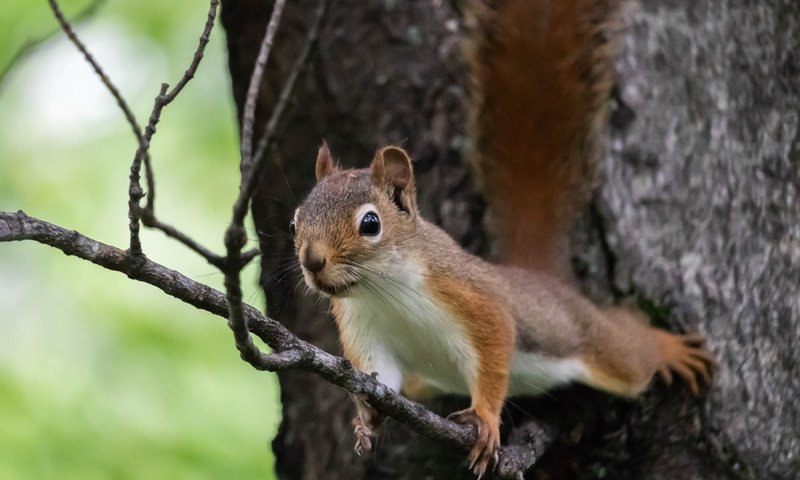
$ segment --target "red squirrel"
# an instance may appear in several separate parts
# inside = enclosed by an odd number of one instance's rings
[[[710,382],[714,361],[699,335],[675,335],[650,326],[643,314],[622,308],[598,308],[579,293],[570,280],[567,234],[574,217],[584,208],[597,176],[599,135],[606,119],[605,106],[612,83],[612,40],[619,2],[608,0],[506,0],[487,3],[475,2],[469,11],[479,33],[472,50],[474,159],[490,205],[497,217],[503,258],[498,266],[466,252],[441,229],[422,218],[418,210],[412,161],[403,149],[391,145],[378,150],[368,169],[339,169],[324,143],[316,159],[316,185],[296,212],[290,226],[305,282],[312,290],[329,297],[346,359],[390,388],[415,398],[444,392],[471,396],[471,406],[448,417],[455,421],[477,425],[478,439],[468,455],[473,472],[480,477],[496,463],[500,440],[500,414],[505,398],[515,395],[535,395],[574,381],[620,396],[633,397],[646,389],[656,372],[669,382],[673,372],[685,380],[694,395]],[[371,438],[384,416],[356,397],[357,414],[353,422],[358,454],[371,449]]]

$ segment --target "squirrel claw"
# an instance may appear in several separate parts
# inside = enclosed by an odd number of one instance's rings
[[[480,430],[481,424],[480,418],[477,415],[474,408],[469,408],[454,412],[450,414],[445,418],[456,423],[473,425]]]
[[[474,408],[468,408],[448,415],[448,419],[457,423],[466,424],[470,424],[476,426],[478,437],[473,447],[468,454],[468,459],[470,463],[468,468],[476,475],[479,480],[484,476],[487,470],[491,467],[496,467],[499,459],[499,447],[500,443],[499,434],[499,428],[491,428],[488,422],[487,422],[477,414]]]
[[[708,387],[712,382],[713,372],[718,369],[719,365],[713,354],[704,348],[705,338],[701,335],[695,333],[678,336],[662,333],[662,350],[665,354],[665,363],[658,368],[657,373],[667,385],[671,384],[674,374],[683,380],[694,397],[699,397],[703,389]]]
[[[353,419],[352,423],[354,427],[354,432],[356,439],[354,450],[358,456],[362,456],[364,453],[372,450],[372,442],[371,438],[373,434],[372,430],[364,424],[362,420],[358,417]]]

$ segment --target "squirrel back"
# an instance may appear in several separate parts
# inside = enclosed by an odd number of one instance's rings
[[[482,0],[473,2],[468,20],[475,32],[471,35],[472,104],[470,126],[474,150],[469,157],[493,212],[502,263],[546,272],[563,279],[571,277],[567,244],[570,226],[586,206],[599,177],[601,133],[607,116],[605,107],[613,84],[613,58],[616,33],[620,31],[619,10],[621,0]]]

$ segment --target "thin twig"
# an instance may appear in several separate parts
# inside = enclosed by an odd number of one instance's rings
[[[234,335],[235,344],[241,355],[242,359],[255,366],[255,362],[261,353],[257,346],[253,342],[249,332],[248,320],[244,313],[240,280],[241,262],[241,249],[246,241],[246,234],[244,228],[240,225],[231,224],[226,233],[225,242],[227,250],[226,264],[224,270],[224,283],[228,308],[228,324]]]
[[[69,39],[79,50],[117,102],[123,112],[137,139],[141,143],[143,137],[141,128],[127,103],[117,88],[107,75],[99,64],[83,43],[77,36],[68,20],[64,16],[56,0],[47,0],[50,6],[58,23]]]
[[[0,85],[1,87],[9,74],[18,64],[23,59],[33,50],[45,43],[62,30],[59,28],[38,38],[28,39],[13,55],[6,65],[0,72]],[[75,24],[83,21],[91,17],[98,11],[100,6],[107,0],[94,0],[89,3],[70,20],[70,24]]]
[[[160,117],[161,109],[158,100],[166,95],[168,88],[168,83],[162,83],[147,125],[144,136],[137,148],[130,168],[128,198],[129,239],[129,250],[136,255],[142,255],[142,248],[139,233],[142,213],[140,205],[140,201],[145,195],[140,183],[140,171],[142,162],[144,161],[148,186],[148,195],[154,195],[155,187],[155,180],[149,154],[149,145]]]
[[[202,257],[210,264],[222,270],[226,267],[225,257],[217,254],[200,244],[186,234],[167,224],[160,221],[155,217],[150,215],[149,210],[144,210],[141,219],[143,224],[148,227],[161,231],[167,236],[176,240]],[[261,253],[258,248],[254,248],[241,255],[240,262],[240,267],[242,269]]]
[[[273,143],[285,111],[288,107],[295,90],[299,78],[309,64],[309,59],[318,46],[321,28],[331,2],[330,0],[324,0],[318,8],[314,23],[308,35],[304,45],[296,60],[279,96],[272,114],[264,129],[253,157],[253,174],[249,180],[245,190],[251,197],[264,161]]]
[[[246,252],[241,255],[241,260],[243,265],[246,265],[260,254],[260,252],[259,248],[254,248]]]
[[[169,237],[176,240],[200,255],[212,265],[222,270],[225,264],[224,257],[216,254],[199,243],[187,235],[168,224],[163,223],[150,214],[149,210],[143,210],[141,220],[145,226],[159,230]]]
[[[253,134],[255,118],[256,103],[264,71],[270,54],[274,39],[285,5],[285,0],[275,0],[271,16],[268,23],[251,76],[243,111],[241,138],[241,170],[243,178],[247,178],[251,173]]]
[[[241,250],[246,242],[246,232],[243,225],[244,216],[236,217],[234,207],[234,217],[225,234],[225,244],[227,252],[225,269],[223,269],[226,298],[228,305],[228,324],[233,333],[236,346],[244,360],[252,364],[261,352],[251,338],[248,327],[247,319],[243,314],[243,305],[240,278]],[[241,170],[240,190],[237,202],[242,196],[242,187],[252,173],[251,164],[251,153],[256,101],[260,89],[262,77],[283,11],[285,0],[276,0],[263,38],[250,80],[243,113],[241,140]]]
[[[352,367],[348,361],[330,354],[298,338],[277,321],[267,317],[251,305],[241,304],[249,329],[277,353],[271,354],[258,352],[258,356],[248,360],[258,370],[299,369],[314,373],[351,393],[362,396],[379,411],[396,419],[424,436],[464,450],[471,448],[478,436],[475,427],[453,423],[439,416],[422,406],[403,397],[371,376]],[[167,294],[196,307],[224,318],[229,316],[228,301],[223,293],[206,285],[199,283],[144,256],[136,256],[127,251],[102,243],[71,230],[28,216],[22,212],[0,212],[0,242],[31,240],[59,249],[66,254],[89,261],[107,269],[120,272],[132,279],[155,286]],[[502,478],[515,479],[522,473],[514,467],[530,465],[529,456],[517,447],[503,447],[500,452],[500,463],[509,467],[501,473]]]
[[[242,314],[242,299],[240,273],[243,262],[241,251],[246,242],[246,233],[243,223],[253,190],[254,180],[258,176],[263,165],[264,147],[259,145],[260,156],[258,164],[253,164],[250,157],[255,106],[262,75],[280,16],[279,8],[284,8],[280,2],[276,2],[271,17],[251,79],[245,107],[242,132],[242,150],[240,190],[234,206],[233,218],[225,236],[225,243],[227,251],[224,283],[229,307],[229,326],[233,332],[236,346],[246,361],[257,358],[259,350],[250,337],[246,319]],[[310,56],[312,48],[316,43],[323,20],[326,15],[330,0],[324,0],[318,9],[316,18],[307,38],[302,54],[297,60],[280,96],[279,100],[267,124],[264,137],[268,139],[272,137],[283,116],[300,72]]]
[[[139,223],[142,216],[147,216],[152,226],[161,230],[167,235],[180,241],[203,256],[206,260],[212,263],[219,257],[195,243],[189,244],[184,241],[188,237],[180,233],[177,229],[157,220],[155,216],[155,180],[149,156],[149,148],[163,109],[172,102],[194,76],[204,55],[204,51],[209,41],[215,22],[219,0],[210,0],[207,18],[191,62],[184,74],[172,89],[168,91],[169,86],[165,82],[161,85],[159,93],[156,97],[142,140],[139,144],[130,169],[129,184],[129,212],[130,250],[135,254],[141,254],[141,243],[139,237]],[[143,160],[145,164],[147,184],[147,203],[143,212],[139,203],[144,194],[140,184],[140,169]],[[211,255],[206,255],[204,251]]]
[[[117,88],[77,35],[69,22],[63,14],[56,0],[47,0],[60,26],[70,40],[78,49],[114,98],[121,109],[137,140],[137,153],[135,162],[140,163],[144,160],[149,178],[152,178],[152,169],[145,145],[146,141],[139,124],[127,103]],[[138,165],[134,172],[133,166],[130,173],[129,200],[129,227],[131,234],[130,250],[136,254],[141,254],[141,245],[138,234],[139,228],[139,201],[144,194],[139,184],[139,169]],[[139,155],[140,151],[146,153]]]
[[[204,56],[204,51],[209,41],[215,22],[219,0],[210,0],[206,23],[198,41],[198,45],[194,53],[192,61],[181,78],[170,91],[165,94],[160,94],[156,97],[154,106],[145,131],[146,144],[149,149],[150,141],[155,133],[156,126],[160,119],[161,110],[172,102],[194,76]],[[154,210],[155,188],[153,183],[148,183],[147,202],[146,208],[153,214]],[[149,174],[147,178],[153,178]]]
[[[306,41],[289,74],[270,117],[265,126],[263,134],[257,146],[249,174],[245,175],[243,170],[239,194],[234,205],[234,222],[241,224],[247,213],[250,201],[267,153],[273,142],[278,128],[282,121],[296,87],[298,78],[305,69],[312,54],[317,46],[322,25],[331,4],[331,0],[323,0],[318,7],[313,25],[307,36]]]

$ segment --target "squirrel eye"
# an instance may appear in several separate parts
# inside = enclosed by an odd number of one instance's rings
[[[367,212],[363,217],[361,221],[359,229],[359,233],[363,236],[374,236],[379,234],[381,227],[379,218],[376,212]]]
[[[289,230],[292,236],[295,236],[296,232],[296,223],[294,219],[292,219],[289,224]]]

